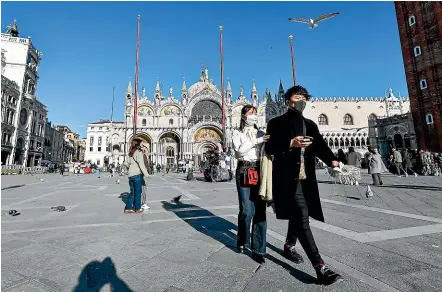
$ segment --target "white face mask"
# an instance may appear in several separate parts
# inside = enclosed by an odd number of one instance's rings
[[[257,123],[258,119],[257,115],[254,114],[246,116],[246,122],[245,120],[246,125],[251,126],[255,125]]]

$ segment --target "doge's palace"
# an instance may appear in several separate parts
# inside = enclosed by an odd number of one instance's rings
[[[137,125],[136,137],[141,138],[148,147],[151,161],[162,164],[175,164],[180,160],[192,160],[198,166],[205,151],[218,146],[222,140],[222,101],[221,92],[209,77],[208,69],[203,69],[199,81],[188,87],[184,80],[179,94],[171,88],[164,94],[158,80],[156,85],[152,100],[147,97],[145,89],[142,90],[142,95],[138,100]],[[384,117],[409,112],[409,98],[395,97],[391,89],[381,97],[314,97],[307,105],[304,115],[317,123],[324,137],[332,149],[354,147],[360,151],[366,149],[368,142],[368,116]],[[131,82],[129,81],[125,97],[126,101],[124,121],[120,122],[102,121],[88,124],[85,160],[101,166],[114,162],[123,163],[126,159],[130,141],[133,137],[133,111],[134,95]],[[268,120],[283,113],[286,109],[283,98],[284,90],[281,81],[277,93],[272,96],[268,88],[260,99],[254,81],[249,97],[246,97],[241,85],[238,97],[233,96],[231,85],[228,81],[225,93],[226,137],[227,147],[231,146],[231,132],[239,127],[241,108],[247,104],[252,104],[258,108],[258,127],[264,130]]]

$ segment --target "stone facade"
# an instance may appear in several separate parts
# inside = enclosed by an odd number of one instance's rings
[[[420,149],[438,152],[442,152],[442,1],[396,1],[395,4],[404,65],[413,116]]]
[[[63,162],[64,133],[58,130],[53,126],[51,122],[47,122],[46,125],[45,135],[44,148],[43,159],[48,160],[54,163],[58,164]]]
[[[35,96],[38,80],[38,69],[42,57],[42,53],[35,49],[30,37],[26,38],[19,37],[17,24],[15,20],[13,24],[7,27],[6,33],[1,33],[2,55],[2,106],[5,98],[7,107],[5,114],[5,119],[7,122],[4,130],[2,122],[2,138],[6,137],[7,145],[2,146],[2,163],[9,165],[13,164],[27,166],[31,166],[38,165],[42,158],[46,124],[47,109]],[[14,85],[3,87],[3,81]],[[7,100],[13,99],[12,103]]]
[[[174,96],[173,89],[169,89],[168,96],[164,96],[159,82],[157,82],[152,101],[148,98],[144,89],[138,101],[136,136],[149,146],[151,160],[156,163],[175,164],[181,159],[192,160],[197,164],[201,161],[202,155],[207,149],[219,146],[222,139],[222,112],[221,108],[222,100],[220,91],[209,78],[207,68],[201,72],[200,80],[188,88],[184,80],[178,99]],[[363,153],[368,144],[368,117],[390,116],[409,112],[409,98],[395,97],[391,89],[381,97],[316,97],[309,101],[304,115],[316,122],[330,147],[335,150],[352,146]],[[133,136],[133,111],[134,95],[130,81],[126,93],[125,120],[121,122],[102,121],[88,124],[85,159],[100,166],[114,162],[123,163],[126,159],[130,141]],[[226,136],[227,147],[231,147],[231,135],[233,130],[239,127],[242,107],[248,103],[258,107],[258,126],[264,131],[268,120],[283,113],[286,109],[283,98],[284,90],[281,82],[277,93],[273,97],[268,88],[260,99],[254,83],[249,98],[245,96],[244,90],[241,85],[238,98],[234,98],[230,83],[228,81],[225,94]]]

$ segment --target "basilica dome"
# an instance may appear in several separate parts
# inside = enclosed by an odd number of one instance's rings
[[[208,70],[206,69],[204,70],[202,70],[202,71],[199,82],[193,84],[188,90],[188,94],[189,98],[191,98],[198,94],[198,93],[206,91],[206,93],[207,93],[211,92],[221,96],[221,92],[218,89],[208,77]]]

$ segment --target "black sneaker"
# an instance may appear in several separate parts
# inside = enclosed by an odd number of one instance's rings
[[[342,280],[342,276],[337,273],[331,270],[327,265],[323,265],[322,267],[316,269],[317,277],[319,286],[320,285],[330,285],[337,282]]]
[[[287,247],[285,245],[283,255],[288,259],[297,264],[303,263],[304,261],[301,255],[296,251],[295,246]]]
[[[260,264],[264,264],[265,263],[265,259],[263,255],[253,253],[252,255],[252,259],[256,261],[256,262]]]
[[[241,254],[244,254],[245,253],[245,249],[244,246],[237,246],[237,252]]]

